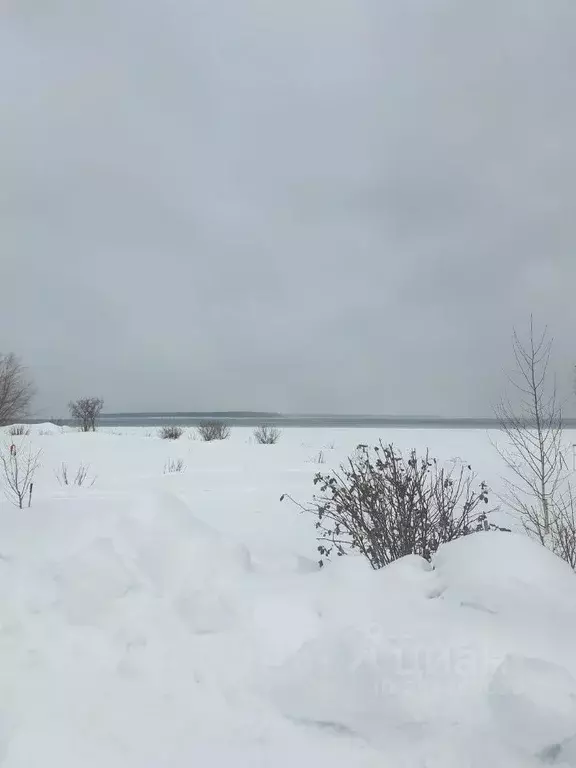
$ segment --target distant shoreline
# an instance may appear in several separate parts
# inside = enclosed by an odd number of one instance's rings
[[[232,411],[217,412],[141,412],[109,413],[101,415],[100,422],[101,427],[158,427],[176,422],[183,426],[194,427],[208,420],[222,421],[231,426],[255,427],[265,423],[271,426],[290,428],[423,428],[450,429],[498,429],[500,425],[497,419],[468,417],[452,418],[429,416],[403,416],[348,414],[344,415],[330,414],[285,414],[270,412]],[[576,428],[576,418],[566,418],[563,423],[566,428]],[[34,419],[31,423],[41,423],[50,419]],[[60,423],[71,424],[70,419],[58,419]]]

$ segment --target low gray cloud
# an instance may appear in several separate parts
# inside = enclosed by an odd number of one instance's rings
[[[576,201],[574,0],[487,0],[464,4],[456,0],[296,0],[271,3],[260,0],[84,0],[11,0],[0,5],[0,132],[2,152],[0,190],[2,348],[22,354],[38,381],[37,409],[43,415],[62,412],[69,398],[86,393],[102,394],[111,410],[230,408],[463,415],[488,415],[506,380],[512,326],[526,327],[530,312],[556,336],[555,363],[562,391],[568,395],[574,361]]]

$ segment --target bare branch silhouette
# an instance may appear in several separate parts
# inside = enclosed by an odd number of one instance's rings
[[[82,432],[96,431],[96,425],[104,404],[102,399],[94,397],[82,398],[76,401],[71,401],[68,406],[72,418],[78,423],[79,427]]]
[[[34,388],[26,373],[18,357],[13,354],[0,355],[0,426],[20,421],[28,416],[29,407],[34,394]]]
[[[13,444],[3,447],[0,451],[0,462],[4,478],[4,493],[9,502],[21,509],[25,506],[26,497],[28,497],[27,507],[31,506],[34,475],[39,465],[40,450],[34,451],[29,443],[22,443],[18,445]]]
[[[513,350],[517,372],[508,379],[517,396],[517,406],[513,405],[510,396],[505,396],[495,410],[505,441],[504,445],[493,442],[509,472],[509,477],[505,478],[506,490],[503,500],[519,518],[526,532],[575,567],[576,563],[576,516],[575,499],[570,486],[568,465],[564,455],[562,411],[558,398],[555,382],[548,372],[553,341],[546,328],[538,335],[531,316],[528,340],[523,342],[515,330],[513,337]]]

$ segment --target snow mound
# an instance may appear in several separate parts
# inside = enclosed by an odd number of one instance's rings
[[[401,701],[393,685],[395,658],[393,654],[384,655],[368,628],[350,629],[334,632],[327,631],[317,639],[307,642],[275,675],[271,675],[272,699],[281,711],[293,720],[330,728],[336,732],[349,733],[370,738],[382,728],[402,722],[408,715],[402,711]]]
[[[557,753],[564,741],[576,736],[576,681],[566,668],[542,660],[509,655],[496,670],[489,687],[489,703],[496,726],[505,740],[520,750],[533,755],[552,756]]]
[[[414,620],[437,594],[438,588],[436,576],[428,562],[416,556],[408,556],[379,571],[374,571],[365,559],[357,557],[342,558],[326,566],[310,585],[309,597],[316,611],[318,626],[316,636],[305,640],[295,653],[269,675],[268,682],[271,699],[284,714],[294,720],[332,728],[337,731],[359,735],[366,740],[378,742],[384,728],[415,722],[410,710],[411,682],[422,673],[418,656],[423,644],[414,637]]]
[[[135,561],[140,572],[147,577],[154,587],[172,601],[175,610],[194,632],[203,633],[219,632],[232,627],[239,618],[240,607],[237,586],[241,578],[252,571],[250,554],[246,547],[231,541],[195,518],[187,506],[174,496],[166,494],[149,497],[139,508],[137,513],[148,522],[145,528],[134,518],[125,525],[134,550]]]
[[[142,585],[138,575],[115,549],[114,542],[111,538],[102,537],[96,539],[80,551],[54,562],[52,570],[49,576],[52,580],[57,598],[57,609],[65,614],[67,621],[73,625],[101,625],[107,614],[116,609],[124,597]]]
[[[427,745],[422,755],[437,754],[440,766],[470,754],[480,731],[487,743],[478,762],[527,765],[532,756],[550,754],[576,733],[576,685],[573,680],[576,631],[573,607],[576,584],[572,571],[544,548],[516,535],[484,533],[466,537],[441,548],[434,567],[412,555],[374,573],[359,559],[347,558],[330,565],[311,581],[308,597],[317,613],[317,635],[303,639],[300,646],[267,675],[268,695],[278,710],[291,720],[358,736],[381,749],[385,742],[401,744],[401,751],[412,754],[414,742]],[[442,740],[449,739],[454,747],[451,757]],[[555,658],[568,664],[566,669],[554,662]],[[554,640],[550,642],[551,627],[555,627]]]
[[[551,598],[555,607],[567,610],[576,610],[576,578],[568,565],[538,543],[523,535],[503,532],[484,532],[459,539],[442,546],[434,558],[434,567],[443,586],[443,594],[445,598],[462,605],[495,614],[502,612],[524,612],[536,603],[548,604]]]
[[[319,613],[335,622],[349,626],[364,622],[373,623],[375,618],[385,622],[386,616],[399,610],[403,611],[407,605],[419,604],[423,601],[437,596],[440,588],[437,576],[428,562],[417,556],[410,555],[392,563],[388,567],[375,571],[364,557],[350,556],[337,559],[324,568],[316,580],[318,584],[316,601]]]
[[[30,433],[32,435],[57,435],[61,434],[70,428],[59,426],[51,422],[46,422],[44,423],[29,425]]]
[[[7,580],[0,590],[13,603],[17,597],[23,605],[34,612],[48,611],[63,614],[70,624],[101,626],[126,610],[126,599],[142,593],[168,603],[189,628],[199,632],[219,631],[234,624],[241,608],[236,589],[240,578],[251,571],[250,555],[246,548],[231,541],[195,518],[185,504],[169,494],[147,494],[126,499],[94,496],[82,499],[74,498],[39,505],[21,515],[8,514],[4,517],[1,549]]]

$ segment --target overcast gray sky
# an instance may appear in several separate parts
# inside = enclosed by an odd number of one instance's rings
[[[505,383],[512,326],[526,327],[530,312],[555,333],[555,369],[567,393],[576,356],[576,2],[569,0],[0,0],[0,350],[20,353],[38,382],[37,415],[61,414],[69,398],[99,393],[110,410],[226,409],[487,415]]]

